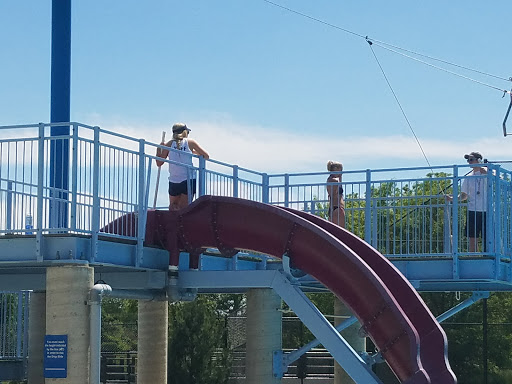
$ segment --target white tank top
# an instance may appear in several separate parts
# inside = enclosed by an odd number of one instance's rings
[[[169,163],[169,181],[173,183],[179,183],[187,180],[187,175],[191,179],[195,179],[195,173],[192,169],[193,164],[192,159],[192,152],[189,147],[187,138],[184,138],[181,143],[181,147],[178,151],[177,147],[177,143],[173,141],[170,148],[175,150],[170,150],[168,155],[168,159],[174,162],[184,164],[190,167],[180,166],[174,163]]]

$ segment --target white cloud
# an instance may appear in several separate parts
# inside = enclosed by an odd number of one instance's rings
[[[427,164],[414,138],[401,135],[372,137],[364,135],[364,131],[356,132],[349,136],[330,134],[326,130],[321,134],[314,132],[291,132],[275,127],[239,123],[227,116],[218,114],[207,119],[186,121],[192,129],[192,135],[210,154],[213,159],[261,172],[273,173],[292,172],[324,172],[327,160],[340,160],[347,169],[370,169],[418,166],[426,166]],[[463,154],[473,151],[479,151],[490,160],[510,160],[510,139],[497,135],[493,137],[467,137],[456,140],[442,137],[437,139],[419,139],[431,165],[464,164]],[[147,125],[124,123],[119,117],[107,118],[95,114],[88,117],[87,123],[98,124],[101,128],[111,131],[157,143],[161,140],[162,131],[167,131],[167,139],[172,134],[170,125],[147,124]],[[36,135],[37,128],[26,130],[12,130],[2,131],[3,138]],[[106,141],[136,150],[138,144],[115,138]]]
[[[427,166],[426,161],[415,139],[401,135],[373,137],[364,136],[320,135],[314,132],[309,134],[288,132],[275,128],[238,123],[226,117],[217,117],[209,121],[199,120],[186,122],[192,130],[191,137],[195,138],[209,153],[211,157],[216,160],[266,173],[325,171],[325,165],[328,160],[339,160],[345,165],[345,169],[387,168],[417,166]],[[456,141],[443,138],[435,139],[419,139],[431,165],[464,164],[463,154],[476,150],[491,160],[507,160],[510,156],[510,139],[496,136],[496,138],[466,138]],[[103,124],[102,128],[119,132],[133,137],[144,137],[147,141],[159,142],[162,130],[166,130],[169,138],[171,126],[134,126],[119,123],[114,125]]]

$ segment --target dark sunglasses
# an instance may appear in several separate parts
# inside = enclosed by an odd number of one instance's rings
[[[467,159],[467,161],[468,163],[474,161],[478,161],[478,159],[473,157],[471,157]]]

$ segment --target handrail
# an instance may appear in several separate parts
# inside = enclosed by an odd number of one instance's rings
[[[38,246],[40,250],[43,234],[70,231],[77,233],[93,233],[122,215],[137,211],[144,217],[148,207],[140,202],[155,185],[155,172],[151,172],[153,160],[159,159],[166,164],[177,164],[189,168],[198,180],[198,195],[213,194],[249,199],[327,215],[329,199],[326,192],[328,172],[280,173],[272,174],[259,172],[213,159],[206,160],[193,154],[193,165],[186,165],[157,157],[153,149],[167,147],[100,128],[73,122],[61,123],[2,126],[0,130],[28,128],[37,130],[29,137],[0,139],[0,217],[6,217],[6,203],[9,198],[12,203],[10,215],[13,227],[8,229],[5,223],[7,219],[0,219],[0,233],[25,233],[24,222],[25,211],[30,210],[35,223],[33,231],[39,239]],[[347,226],[364,232],[365,239],[384,252],[395,257],[419,252],[426,255],[440,255],[453,256],[454,252],[466,253],[467,245],[459,244],[449,249],[448,224],[453,235],[460,236],[460,241],[467,241],[463,231],[466,205],[459,202],[451,205],[450,220],[445,220],[446,207],[435,199],[445,197],[434,187],[440,183],[464,180],[464,176],[453,178],[454,170],[468,170],[468,164],[463,165],[344,171],[343,187],[345,191]],[[53,187],[47,182],[49,143],[57,140],[68,140],[73,143],[69,159],[71,166],[69,190]],[[509,189],[492,188],[489,209],[496,210],[500,216],[496,218],[498,233],[494,233],[492,239],[501,243],[489,249],[498,250],[493,255],[512,249],[512,219],[505,215],[507,199],[511,198]],[[59,199],[59,203],[67,206],[70,228],[49,229],[46,208],[51,196],[66,193],[72,196],[67,199]],[[488,179],[489,185],[499,183],[511,183],[512,172],[489,164],[484,164],[499,176]],[[47,127],[69,125],[73,127],[72,134],[52,138]],[[167,207],[165,186],[161,185],[159,206]],[[433,170],[444,172],[446,176],[429,177],[421,172]],[[432,183],[433,187],[422,191],[415,190],[415,184]],[[437,231],[427,226],[430,221],[439,223]],[[413,232],[415,227],[428,229],[417,233]],[[95,220],[94,225],[90,220],[92,214]],[[131,238],[138,239],[134,232]],[[94,173],[95,163],[99,167]]]

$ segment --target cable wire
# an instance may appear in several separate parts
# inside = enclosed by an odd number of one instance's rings
[[[508,77],[508,78],[481,71],[479,70],[454,63],[438,58],[417,52],[404,48],[388,43],[374,39],[370,39],[377,45],[380,46],[384,45],[389,47],[403,51],[417,56],[426,58],[430,60],[437,61],[449,65],[453,66],[469,71],[477,73],[483,75],[506,81],[512,81],[512,77]]]
[[[269,4],[295,14],[303,17],[325,25],[330,27],[353,35],[364,39],[366,37],[365,36],[349,30],[330,23],[295,10],[284,6],[273,2],[269,0],[262,0],[265,2]]]
[[[472,78],[455,72],[435,65],[419,59],[387,47],[381,44],[375,42],[375,40],[367,39],[381,48],[397,54],[415,61],[419,62],[423,64],[434,68],[451,74],[471,81],[482,85],[499,91],[505,93],[511,94],[511,92],[505,89],[502,89],[481,81]],[[450,65],[455,65],[454,63]],[[478,70],[474,72],[479,72]]]
[[[367,40],[373,55],[384,77],[386,82],[392,93],[411,131],[424,157],[428,165],[431,169],[433,174],[434,171],[418,138],[399,100],[393,88],[390,83],[382,66],[376,55],[372,46],[373,43],[369,40]]]
[[[261,0],[269,4],[300,16],[341,31],[364,39],[367,41],[371,41],[381,48],[386,49],[392,52],[422,63],[436,69],[441,70],[454,75],[474,82],[499,91],[505,93],[512,94],[511,91],[505,90],[477,80],[426,62],[421,60],[397,51],[399,50],[422,57],[426,58],[469,71],[470,71],[498,79],[508,81],[512,81],[512,77],[507,78],[495,75],[482,71],[474,69],[444,60],[423,54],[375,39],[369,39],[368,37],[336,25],[284,6],[269,0]]]

